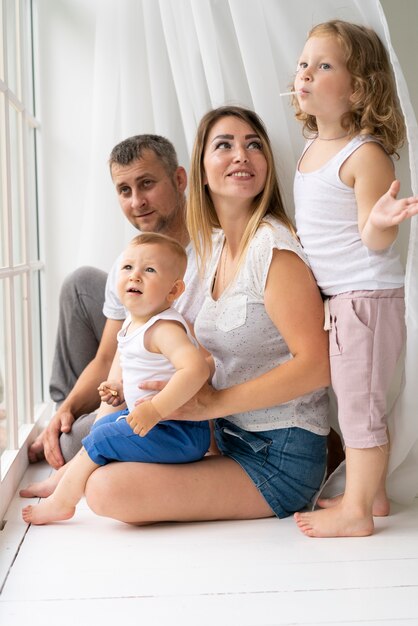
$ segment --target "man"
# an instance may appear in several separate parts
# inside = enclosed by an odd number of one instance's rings
[[[93,268],[80,268],[64,283],[60,301],[60,319],[50,387],[51,397],[60,406],[49,424],[29,449],[29,459],[33,462],[44,455],[49,464],[56,469],[72,458],[81,446],[81,440],[89,431],[99,404],[98,385],[107,378],[117,345],[117,335],[125,318],[125,310],[117,297],[116,278],[119,267],[119,257],[112,267],[106,282],[106,274]],[[122,211],[133,226],[143,232],[159,232],[175,238],[187,248],[188,266],[185,278],[186,290],[176,303],[176,308],[192,323],[200,306],[196,262],[185,223],[185,191],[188,178],[183,167],[179,167],[174,147],[166,138],[154,135],[141,135],[129,138],[115,146],[109,158],[110,170]]]

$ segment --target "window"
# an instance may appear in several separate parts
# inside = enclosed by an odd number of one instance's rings
[[[0,26],[3,36],[0,46],[0,298],[0,489],[3,485],[7,473],[43,408],[43,397],[41,311],[43,264],[40,257],[37,188],[36,138],[39,126],[35,113],[33,64],[33,8],[31,0],[0,0]]]

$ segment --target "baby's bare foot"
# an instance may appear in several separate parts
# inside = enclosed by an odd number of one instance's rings
[[[22,514],[23,520],[27,523],[31,523],[37,525],[42,525],[57,521],[67,520],[74,516],[75,511],[75,507],[69,507],[53,501],[53,499],[47,498],[47,499],[35,506],[29,505],[22,510]]]
[[[30,484],[25,488],[19,491],[19,496],[21,497],[30,498],[35,497],[46,498],[51,495],[54,491],[57,485],[52,476],[44,481],[36,482]]]

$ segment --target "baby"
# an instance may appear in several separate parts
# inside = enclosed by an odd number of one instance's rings
[[[183,278],[187,263],[186,252],[174,239],[155,233],[137,235],[131,242],[124,255],[119,273],[118,288],[120,299],[129,313],[118,336],[118,348],[109,378],[124,382],[105,381],[99,388],[102,401],[101,409],[89,435],[83,439],[83,446],[78,455],[48,480],[31,486],[21,492],[22,496],[49,496],[38,505],[25,507],[21,515],[27,523],[41,524],[68,519],[74,515],[76,505],[83,495],[88,478],[99,467],[111,461],[131,461],[153,463],[185,463],[199,460],[207,452],[210,442],[210,429],[207,421],[164,420],[168,416],[191,398],[207,380],[211,372],[209,363],[200,351],[183,317],[171,306],[185,289]],[[139,382],[154,379],[168,381],[164,388],[150,399],[138,399],[151,393],[138,389]],[[102,418],[104,402],[119,407],[123,402],[127,407]]]

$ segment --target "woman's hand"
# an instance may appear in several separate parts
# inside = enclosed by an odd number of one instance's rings
[[[170,415],[165,417],[164,420],[172,419],[179,420],[185,420],[198,421],[212,418],[217,416],[213,414],[214,406],[214,402],[217,392],[211,385],[205,383],[198,393],[194,396],[186,403],[180,407]],[[156,392],[161,391],[167,383],[166,381],[144,381],[139,386],[141,389]],[[149,396],[137,400],[136,405],[140,404],[148,399],[149,401]]]

